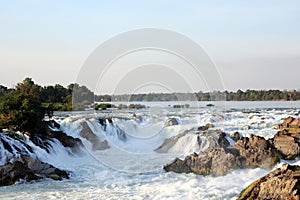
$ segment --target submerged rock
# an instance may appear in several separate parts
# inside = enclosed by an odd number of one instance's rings
[[[50,178],[56,180],[61,180],[64,178],[68,179],[69,177],[68,172],[59,169],[54,167],[51,165],[40,161],[34,158],[27,156],[21,156],[21,160],[20,161],[16,161],[12,163],[8,163],[2,166],[0,166],[0,186],[4,186],[11,185],[23,179],[27,181],[36,180],[43,177],[48,178]]]
[[[283,167],[277,169],[263,177],[255,181],[244,190],[239,196],[238,200],[255,199],[280,199],[284,200],[289,199],[300,199],[300,166],[293,166],[285,164],[281,166]]]
[[[86,139],[92,144],[92,148],[94,151],[99,150],[104,150],[110,148],[107,141],[105,140],[101,141],[99,137],[95,134],[93,132],[90,128],[86,122],[82,122],[81,124],[82,128],[79,133],[80,135],[81,136]]]
[[[205,131],[209,129],[209,128],[213,128],[215,126],[212,124],[208,124],[210,123],[206,124],[207,125],[203,126],[198,127],[198,131]]]
[[[175,148],[179,149],[177,151],[178,153],[182,152],[183,153],[189,149],[191,150],[202,151],[208,148],[221,147],[227,147],[231,144],[230,143],[226,138],[226,134],[220,130],[197,131],[196,131],[190,130],[177,135],[170,138],[165,139],[164,143],[155,150],[156,152],[161,153],[169,153]],[[182,151],[179,150],[182,149]]]
[[[167,119],[167,121],[165,122],[165,126],[172,126],[180,124],[179,123],[177,119],[175,118],[171,118]]]

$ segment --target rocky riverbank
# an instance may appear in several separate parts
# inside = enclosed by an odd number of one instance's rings
[[[200,131],[195,134],[202,135],[212,135],[213,140],[210,140],[210,144],[208,148],[197,153],[196,152],[183,159],[176,158],[173,162],[164,166],[165,171],[169,172],[172,171],[178,173],[193,173],[203,175],[207,175],[218,176],[227,174],[233,170],[238,169],[258,167],[270,169],[274,167],[281,158],[291,160],[299,157],[300,147],[300,119],[290,117],[284,120],[282,124],[278,126],[279,130],[277,134],[271,139],[267,140],[262,137],[252,135],[249,137],[243,137],[237,140],[236,144],[230,145],[222,145],[229,140],[225,137],[221,137],[223,133],[219,131]],[[242,192],[239,199],[300,199],[300,166],[291,166],[284,164],[282,168],[276,170],[256,181]],[[171,144],[172,139],[169,139],[160,149],[165,149],[165,147]],[[176,140],[179,138],[173,138]]]
[[[57,129],[59,128],[59,124],[54,121],[49,121],[48,123],[49,127],[45,134],[32,134],[26,133],[28,136],[9,130],[0,133],[0,145],[1,155],[0,159],[2,164],[0,167],[0,186],[4,186],[11,185],[21,180],[31,181],[40,179],[45,178],[49,178],[56,180],[68,179],[71,172],[65,170],[59,169],[50,164],[41,161],[38,157],[34,152],[31,146],[27,144],[26,140],[30,140],[30,142],[48,153],[53,149],[52,145],[56,140],[71,153],[79,153],[82,146],[82,143],[80,139],[69,136],[65,133]]]
[[[264,199],[293,200],[300,199],[300,166],[292,166],[287,164],[283,164],[282,167],[275,170],[263,177],[255,181],[246,188],[239,196],[238,200],[257,199]]]

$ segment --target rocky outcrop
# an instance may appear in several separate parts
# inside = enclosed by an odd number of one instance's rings
[[[238,168],[240,162],[239,158],[235,156],[231,153],[226,152],[225,149],[217,147],[219,148],[211,148],[201,152],[197,153],[193,153],[192,155],[188,156],[183,160],[177,158],[170,164],[164,166],[164,170],[168,172],[171,171],[178,173],[190,173],[192,172],[197,174],[218,176],[223,175],[227,173],[231,170]]]
[[[223,175],[234,169],[241,168],[248,168],[255,167],[270,168],[274,166],[279,160],[279,156],[276,151],[272,146],[270,142],[261,137],[252,135],[250,138],[244,138],[240,139],[237,143],[232,146],[228,147],[227,145],[219,146],[221,145],[216,146],[212,145],[207,149],[198,153],[194,153],[183,160],[177,158],[171,163],[163,167],[167,172],[171,171],[179,173],[191,173],[191,172],[202,175],[217,175],[215,176]]]
[[[215,126],[212,124],[208,124],[210,123],[206,124],[207,125],[203,126],[198,127],[198,131],[205,131],[209,129],[209,128],[213,128]]]
[[[177,119],[175,118],[170,118],[166,120],[165,125],[166,126],[172,126],[180,124],[179,123]]]
[[[0,166],[0,186],[4,186],[11,185],[17,182],[22,179],[26,180],[27,181],[36,180],[40,178],[37,176],[21,162],[20,161],[16,161],[13,163],[8,163],[3,166]]]
[[[108,144],[107,140],[101,141],[99,137],[96,135],[95,135],[86,122],[82,122],[81,125],[82,129],[79,132],[80,136],[81,136],[86,139],[92,144],[92,148],[94,151],[99,150],[104,150],[110,148]]]
[[[280,129],[289,129],[293,130],[295,129],[299,129],[298,131],[300,131],[300,122],[300,118],[297,119],[292,117],[287,117],[289,118],[284,119],[283,123],[280,125],[279,126]]]
[[[34,158],[26,156],[22,156],[22,159],[24,163],[24,167],[25,166],[33,172],[33,173],[38,175],[38,176],[50,178],[56,180],[61,180],[64,178],[68,179],[69,177],[68,173],[65,171],[59,169],[47,163],[42,162]]]
[[[252,135],[249,137],[250,138],[246,137],[241,138],[238,142],[233,145],[232,148],[238,151],[238,155],[243,161],[242,165],[241,166],[242,168],[247,167],[254,167],[271,168],[275,166],[275,165],[279,160],[279,155],[270,142],[262,137]]]
[[[240,195],[238,199],[240,200],[257,199],[276,199],[280,200],[293,199],[300,199],[300,166],[293,166],[285,164],[281,167],[254,182],[243,191]]]
[[[204,150],[207,148],[223,147],[223,148],[227,147],[231,144],[230,143],[226,138],[226,134],[220,130],[197,131],[192,130],[189,130],[182,133],[172,137],[171,138],[167,138],[162,145],[158,147],[155,151],[159,153],[168,153],[170,149],[171,149],[178,143],[180,139],[183,139],[190,136],[197,138],[197,140],[191,141],[190,142],[190,143],[194,142],[195,144],[196,145],[187,144],[190,146],[198,146],[197,150],[198,149],[200,150]],[[186,148],[183,145],[182,148]]]
[[[51,165],[40,161],[34,158],[27,156],[21,156],[21,161],[16,161],[12,163],[8,163],[2,166],[0,166],[0,186],[4,186],[11,185],[23,179],[27,181],[36,180],[43,177],[48,178],[50,178],[56,180],[61,180],[64,178],[68,179],[69,177],[68,173],[67,172],[54,167]]]
[[[161,153],[166,153],[177,143],[180,138],[182,138],[188,134],[190,133],[187,131],[186,131],[182,133],[170,138],[165,139],[164,143],[155,150],[156,152]]]
[[[300,133],[296,132],[292,132],[285,130],[284,130],[277,133],[272,140],[274,147],[279,151],[283,158],[289,160],[294,159],[300,155]]]
[[[289,118],[284,119],[283,123],[279,126],[280,131],[276,134],[272,140],[271,140],[274,146],[280,153],[284,159],[290,160],[294,159],[299,156],[300,156],[300,119],[296,119],[292,117],[287,117]]]

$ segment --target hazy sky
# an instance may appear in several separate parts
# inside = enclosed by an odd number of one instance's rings
[[[224,89],[230,90],[243,89],[268,89],[272,88],[285,89],[300,89],[300,1],[296,0],[265,1],[259,0],[247,1],[192,1],[166,0],[136,1],[126,0],[94,1],[22,0],[16,1],[0,1],[0,84],[10,87],[28,76],[33,78],[35,82],[43,85],[59,83],[65,85],[75,81],[82,65],[93,50],[103,42],[120,33],[141,28],[149,27],[173,30],[187,36],[202,46],[217,66],[224,83]]]

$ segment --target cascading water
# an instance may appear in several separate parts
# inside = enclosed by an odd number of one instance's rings
[[[235,199],[240,192],[255,179],[264,175],[270,171],[258,168],[252,169],[236,170],[225,176],[215,177],[187,174],[165,173],[162,168],[166,164],[177,157],[183,157],[193,152],[204,150],[210,146],[210,139],[206,136],[194,134],[199,126],[203,126],[207,123],[212,123],[215,129],[220,129],[227,133],[237,132],[245,136],[252,134],[260,135],[270,139],[276,132],[273,128],[274,124],[279,124],[284,117],[291,116],[297,117],[298,109],[277,109],[273,110],[263,109],[248,112],[244,112],[235,108],[217,117],[210,109],[187,109],[178,113],[174,110],[169,110],[169,116],[180,120],[179,125],[169,126],[164,126],[165,121],[154,121],[137,112],[138,119],[122,113],[104,121],[99,120],[103,116],[79,114],[63,118],[57,116],[56,122],[61,125],[59,129],[68,135],[81,140],[83,144],[80,153],[76,154],[69,148],[64,146],[56,139],[47,140],[49,146],[46,150],[32,142],[26,135],[15,138],[0,132],[0,165],[18,158],[18,155],[27,155],[35,157],[56,167],[73,172],[70,179],[57,182],[49,179],[30,183],[22,183],[0,188],[0,199],[113,199],[121,198],[126,199]],[[160,153],[156,151],[167,139],[171,139],[181,134],[184,136],[171,143],[166,152]],[[227,135],[227,139],[232,145],[234,141]],[[97,144],[101,144],[102,150],[97,150]]]

